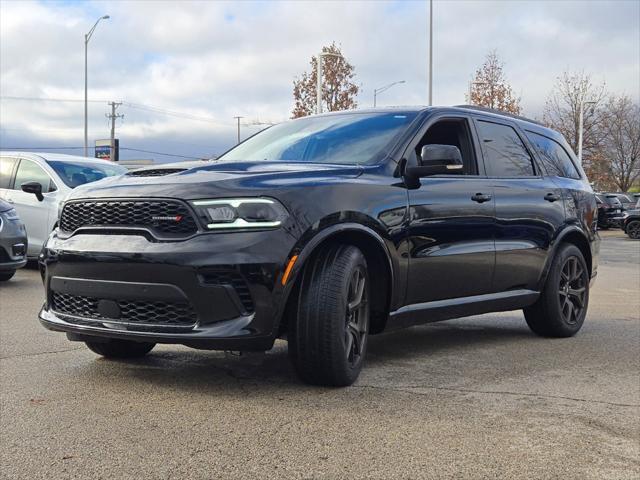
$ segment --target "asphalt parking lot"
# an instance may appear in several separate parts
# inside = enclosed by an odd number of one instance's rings
[[[300,384],[288,362],[285,342],[266,354],[239,357],[172,346],[158,346],[147,358],[129,363],[101,360],[81,344],[68,342],[64,335],[45,331],[36,320],[43,293],[37,269],[24,269],[0,289],[0,475],[4,478],[261,478],[541,478],[610,479],[640,478],[640,244],[617,231],[603,233],[599,277],[592,291],[589,314],[583,330],[572,339],[542,339],[530,333],[520,312],[486,315],[420,327],[372,338],[366,367],[355,386],[343,389],[316,388]]]

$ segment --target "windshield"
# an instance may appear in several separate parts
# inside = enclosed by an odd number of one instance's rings
[[[315,117],[308,117],[287,122],[269,128],[248,139],[219,158],[218,161],[282,161],[343,164],[371,164],[381,160],[385,153],[385,149],[392,141],[416,116],[416,112],[403,112],[393,113],[384,112],[380,113],[353,113]]]
[[[127,172],[127,168],[117,165],[112,165],[95,162],[85,161],[80,162],[58,161],[49,161],[48,163],[59,176],[66,185],[73,188],[83,184],[93,182],[111,176],[119,175]]]
[[[619,199],[615,196],[607,196],[606,195],[605,200],[610,206],[617,206],[621,205],[621,203]]]

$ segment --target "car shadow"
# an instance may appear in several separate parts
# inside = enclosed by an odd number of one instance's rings
[[[229,393],[235,390],[241,395],[249,389],[263,391],[293,388],[297,390],[323,389],[302,384],[288,358],[286,341],[277,341],[273,350],[265,353],[250,353],[239,355],[222,352],[158,348],[142,359],[125,361],[99,359],[86,366],[91,374],[120,379],[124,377],[166,388],[214,393]],[[465,349],[496,343],[531,341],[536,338],[527,328],[523,320],[521,328],[512,321],[505,324],[498,320],[492,320],[495,324],[458,321],[421,326],[370,337],[365,369],[391,362],[414,360],[421,358],[427,360],[440,353],[450,354]]]

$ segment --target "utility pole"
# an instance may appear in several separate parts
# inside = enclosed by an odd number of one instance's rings
[[[117,118],[124,118],[124,114],[116,114],[116,109],[123,103],[119,102],[108,102],[111,107],[111,114],[105,114],[105,116],[111,120],[110,145],[110,160],[115,162],[115,122]]]
[[[429,79],[428,102],[429,106],[432,106],[432,93],[433,71],[433,0],[430,0],[429,17],[429,71],[428,73]]]
[[[594,105],[598,102],[592,101],[588,101],[582,100],[580,104],[579,115],[579,123],[578,132],[579,136],[578,143],[578,160],[580,165],[582,166],[583,162],[582,163],[583,145],[583,135],[584,113],[584,106],[588,104]]]
[[[239,116],[232,117],[237,120],[237,142],[238,144],[241,142],[240,129],[240,120],[245,117]]]

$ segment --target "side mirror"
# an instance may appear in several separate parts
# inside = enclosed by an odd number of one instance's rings
[[[21,190],[27,193],[34,193],[39,202],[43,201],[44,197],[42,193],[42,186],[39,182],[32,181],[26,182],[21,184]]]
[[[434,144],[432,145],[424,145],[421,150],[421,165],[407,168],[407,175],[415,177],[423,177],[441,174],[457,174],[462,173],[464,167],[460,150],[455,146]]]

